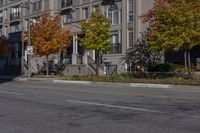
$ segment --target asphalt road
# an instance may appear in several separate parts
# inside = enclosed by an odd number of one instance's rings
[[[200,133],[200,87],[189,87],[161,88],[138,88],[115,85],[110,85],[105,83],[89,85],[67,84],[50,83],[43,81],[28,81],[24,82],[5,82],[0,84],[0,133]]]

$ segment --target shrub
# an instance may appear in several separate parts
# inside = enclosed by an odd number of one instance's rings
[[[157,64],[155,65],[151,65],[148,67],[148,71],[151,72],[170,72],[171,70],[171,65],[167,64]]]

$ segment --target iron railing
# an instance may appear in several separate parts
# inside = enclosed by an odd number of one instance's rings
[[[115,54],[122,53],[122,48],[121,43],[114,43],[110,44],[111,47],[109,52],[107,53],[111,54]]]
[[[106,75],[112,75],[117,74],[117,65],[111,65],[110,61],[108,64],[108,62],[104,62],[102,58],[97,58],[97,59],[99,63],[99,68],[104,72],[105,72]],[[96,61],[94,61],[89,55],[88,57],[88,65],[92,68],[94,72],[96,72],[96,68],[97,64]]]

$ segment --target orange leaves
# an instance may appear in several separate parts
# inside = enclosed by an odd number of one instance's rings
[[[4,36],[0,36],[0,58],[2,58],[6,56],[8,54],[9,50],[9,40]]]
[[[31,39],[33,47],[33,50],[35,54],[43,56],[44,55],[54,54],[62,50],[63,51],[65,51],[67,47],[69,39],[70,36],[69,31],[64,30],[61,26],[60,21],[60,17],[58,16],[53,16],[53,17],[48,14],[44,14],[46,15],[41,16],[33,25],[31,28]]]

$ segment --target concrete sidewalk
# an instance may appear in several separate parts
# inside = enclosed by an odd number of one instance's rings
[[[40,78],[34,77],[29,78],[26,76],[15,76],[11,75],[13,76],[0,76],[0,80],[16,81],[48,81],[59,80],[59,78],[44,77]]]
[[[0,76],[0,80],[14,81],[26,81],[27,79],[27,77],[23,76],[17,76],[13,75],[9,76],[5,75],[7,76]]]

